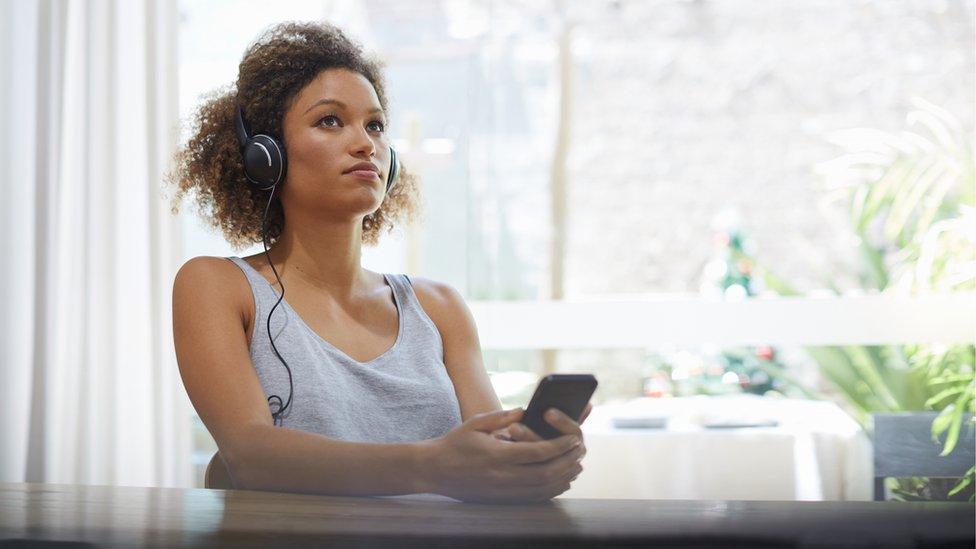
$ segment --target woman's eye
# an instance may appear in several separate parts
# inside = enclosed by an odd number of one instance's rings
[[[319,122],[319,124],[323,124],[323,122],[325,122],[329,120],[334,120],[338,123],[338,118],[332,115],[330,115],[323,117]],[[329,124],[325,124],[326,126],[331,127],[336,127],[334,126]]]
[[[336,127],[341,126],[341,121],[334,115],[328,115],[319,120],[319,124],[328,127]],[[375,120],[370,122],[370,128],[374,131],[382,132],[385,131],[385,125],[381,121]],[[331,123],[333,120],[335,124]]]

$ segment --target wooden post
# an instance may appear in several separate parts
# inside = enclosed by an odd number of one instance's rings
[[[571,137],[571,119],[573,95],[572,82],[573,76],[571,43],[572,24],[568,19],[564,2],[560,0],[556,4],[561,23],[558,40],[559,84],[560,89],[557,128],[551,171],[550,189],[551,203],[552,237],[550,249],[550,278],[549,299],[560,300],[564,298],[565,261],[567,228],[566,223],[568,203],[567,161]],[[556,372],[558,349],[542,349],[543,376]]]

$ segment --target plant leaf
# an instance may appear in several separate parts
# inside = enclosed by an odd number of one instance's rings
[[[948,493],[949,496],[953,496],[957,494],[973,483],[974,476],[976,476],[976,466],[972,466],[966,473],[959,483],[952,489]]]
[[[963,412],[961,408],[955,407],[951,415],[952,419],[949,429],[948,434],[943,450],[939,455],[943,457],[949,455],[955,447],[960,435]]]

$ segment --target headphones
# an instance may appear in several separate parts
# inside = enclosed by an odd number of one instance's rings
[[[283,145],[276,139],[266,134],[257,134],[252,136],[245,121],[242,108],[236,106],[235,128],[241,150],[244,167],[244,172],[247,179],[260,190],[265,191],[272,189],[277,185],[283,182],[287,171],[287,156]],[[395,183],[400,170],[398,156],[395,150],[390,146],[391,159],[386,184],[387,194]]]
[[[285,289],[270,257],[268,250],[266,235],[267,216],[277,186],[283,182],[287,171],[287,158],[284,147],[277,139],[265,134],[251,135],[241,108],[238,104],[235,108],[235,128],[241,151],[245,175],[249,182],[262,191],[271,190],[262,220],[262,241],[267,259],[282,291],[279,298],[267,316],[267,332],[273,351],[288,371],[289,387],[289,397],[285,403],[278,395],[272,395],[267,398],[272,411],[272,418],[275,425],[283,426],[283,413],[291,405],[293,393],[293,380],[291,370],[277,349],[271,334],[270,324],[271,316],[284,297]],[[386,185],[387,194],[395,183],[400,170],[399,160],[394,149],[390,147],[391,158]]]

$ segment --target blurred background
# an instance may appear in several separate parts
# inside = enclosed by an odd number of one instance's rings
[[[486,365],[503,407],[525,406],[540,377],[550,373],[593,372],[600,382],[586,426],[587,468],[565,497],[776,499],[877,499],[878,413],[920,419],[934,453],[967,465],[939,479],[926,468],[887,480],[882,499],[971,498],[976,318],[976,175],[973,144],[976,109],[976,11],[973,0],[798,0],[791,2],[699,0],[534,1],[516,0],[292,0],[288,1],[4,2],[2,63],[3,257],[0,354],[6,418],[0,449],[0,481],[202,486],[203,469],[216,447],[186,399],[173,358],[169,292],[177,267],[193,256],[249,255],[262,249],[234,250],[189,206],[172,216],[161,177],[203,94],[234,83],[242,53],[264,28],[284,20],[324,20],[338,25],[385,61],[392,110],[389,129],[405,163],[422,177],[424,221],[396,231],[363,253],[367,269],[423,276],[449,283],[465,295],[478,324]],[[896,451],[914,436],[899,426],[883,443]]]

